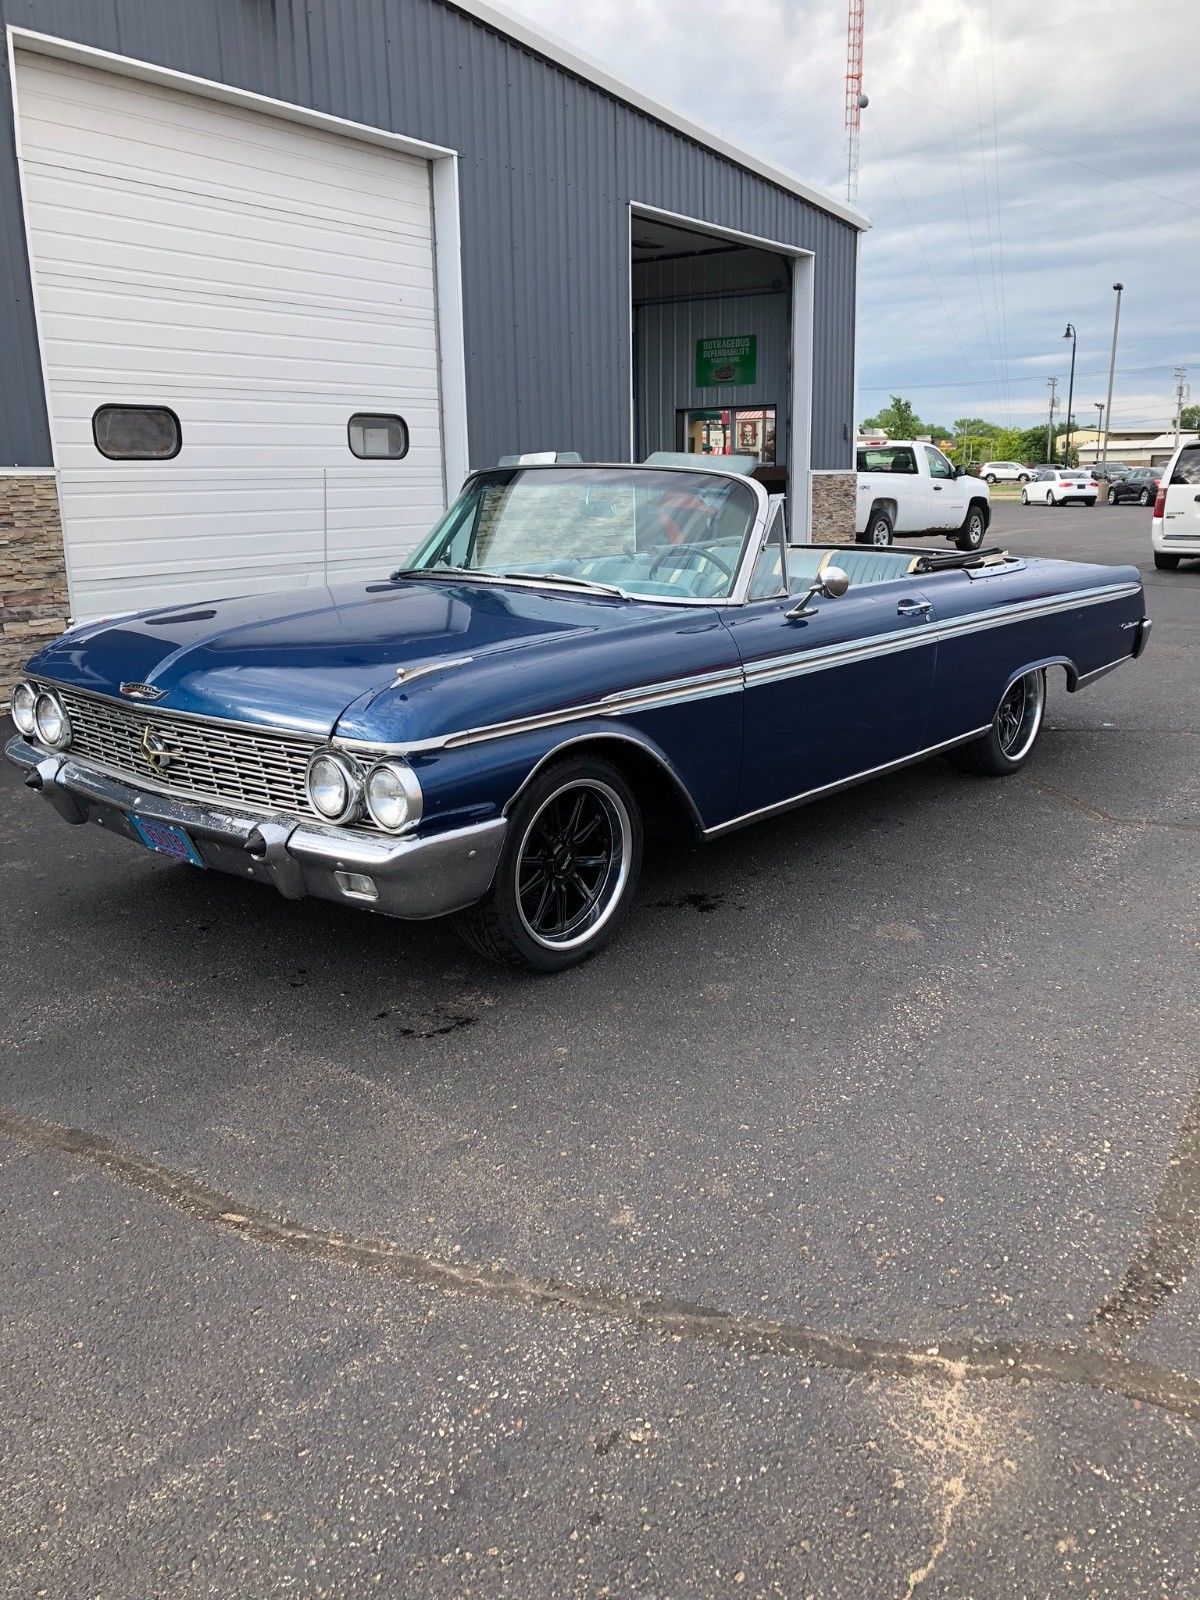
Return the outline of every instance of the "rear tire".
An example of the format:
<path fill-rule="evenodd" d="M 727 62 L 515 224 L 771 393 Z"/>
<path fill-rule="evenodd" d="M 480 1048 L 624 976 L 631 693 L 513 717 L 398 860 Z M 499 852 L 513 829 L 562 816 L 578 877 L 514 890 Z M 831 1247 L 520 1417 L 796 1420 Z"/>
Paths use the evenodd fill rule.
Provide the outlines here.
<path fill-rule="evenodd" d="M 1178 568 L 1181 559 L 1180 555 L 1154 550 L 1154 564 L 1157 570 L 1174 570 Z"/>
<path fill-rule="evenodd" d="M 1143 490 L 1139 496 L 1139 504 L 1144 507 L 1151 505 L 1151 497 L 1148 490 Z"/>
<path fill-rule="evenodd" d="M 1027 489 L 1022 489 L 1020 497 L 1020 503 L 1026 506 L 1030 504 L 1030 498 Z"/>
<path fill-rule="evenodd" d="M 1008 776 L 1019 770 L 1029 758 L 1039 736 L 1044 718 L 1046 695 L 1046 675 L 1044 669 L 1035 669 L 1020 677 L 1006 690 L 987 733 L 973 741 L 948 752 L 951 761 L 962 770 L 975 775 L 992 776 Z"/>
<path fill-rule="evenodd" d="M 1115 489 L 1110 487 L 1107 496 L 1107 503 L 1111 506 L 1116 506 L 1119 502 L 1119 498 Z"/>
<path fill-rule="evenodd" d="M 627 913 L 640 871 L 644 836 L 640 807 L 624 775 L 611 762 L 584 756 L 552 763 L 533 779 L 509 814 L 507 836 L 493 883 L 484 899 L 453 918 L 457 932 L 485 958 L 535 973 L 553 974 L 584 961 L 609 941 Z"/>
<path fill-rule="evenodd" d="M 858 538 L 858 542 L 878 547 L 886 547 L 893 543 L 894 525 L 891 517 L 886 511 L 873 509 L 867 523 L 866 531 Z"/>

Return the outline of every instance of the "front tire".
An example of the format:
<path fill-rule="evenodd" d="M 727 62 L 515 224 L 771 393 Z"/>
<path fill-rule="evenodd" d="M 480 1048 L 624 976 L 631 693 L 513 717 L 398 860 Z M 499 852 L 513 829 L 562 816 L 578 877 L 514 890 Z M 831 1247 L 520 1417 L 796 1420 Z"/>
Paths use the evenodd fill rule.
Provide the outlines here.
<path fill-rule="evenodd" d="M 976 505 L 969 509 L 963 526 L 954 542 L 960 551 L 975 551 L 981 547 L 986 531 L 986 523 L 982 510 Z"/>
<path fill-rule="evenodd" d="M 1040 733 L 1044 717 L 1046 694 L 1046 677 L 1044 669 L 1034 669 L 1020 677 L 1005 691 L 988 732 L 979 738 L 950 752 L 950 759 L 962 770 L 976 775 L 1007 776 L 1019 770 L 1029 758 Z"/>
<path fill-rule="evenodd" d="M 1161 552 L 1154 550 L 1154 567 L 1159 570 L 1174 570 L 1178 568 L 1181 558 L 1178 554 Z"/>
<path fill-rule="evenodd" d="M 1144 507 L 1151 505 L 1151 497 L 1148 490 L 1143 490 L 1139 496 L 1139 504 Z"/>
<path fill-rule="evenodd" d="M 557 761 L 537 775 L 512 809 L 503 852 L 490 891 L 479 903 L 456 916 L 455 928 L 476 951 L 492 960 L 535 973 L 556 973 L 587 959 L 607 943 L 627 913 L 640 871 L 643 846 L 643 825 L 639 804 L 623 774 L 611 763 L 591 756 Z"/>
<path fill-rule="evenodd" d="M 1107 503 L 1111 506 L 1116 506 L 1119 502 L 1119 498 L 1115 489 L 1110 487 L 1107 496 Z"/>
<path fill-rule="evenodd" d="M 1020 499 L 1020 504 L 1028 506 L 1030 503 L 1030 497 L 1026 489 L 1022 489 Z"/>
<path fill-rule="evenodd" d="M 990 485 L 994 485 L 997 481 L 995 473 L 989 473 L 985 475 L 985 481 Z"/>

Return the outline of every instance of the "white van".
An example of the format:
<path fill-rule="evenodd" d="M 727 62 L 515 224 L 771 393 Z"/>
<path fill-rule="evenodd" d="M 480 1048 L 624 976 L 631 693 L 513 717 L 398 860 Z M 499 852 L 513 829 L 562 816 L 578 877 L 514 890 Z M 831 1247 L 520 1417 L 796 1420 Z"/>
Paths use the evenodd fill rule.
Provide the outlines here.
<path fill-rule="evenodd" d="M 1155 567 L 1161 569 L 1175 569 L 1182 558 L 1200 558 L 1200 441 L 1183 443 L 1162 471 L 1152 516 L 1151 535 Z"/>

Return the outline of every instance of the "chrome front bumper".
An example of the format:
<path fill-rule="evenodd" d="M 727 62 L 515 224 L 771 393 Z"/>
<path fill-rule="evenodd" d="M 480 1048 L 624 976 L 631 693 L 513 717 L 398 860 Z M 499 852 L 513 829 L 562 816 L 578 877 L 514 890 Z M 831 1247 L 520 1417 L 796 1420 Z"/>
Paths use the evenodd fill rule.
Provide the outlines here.
<path fill-rule="evenodd" d="M 356 905 L 399 918 L 424 920 L 462 909 L 480 899 L 491 885 L 504 841 L 506 821 L 502 818 L 426 837 L 375 837 L 309 823 L 285 814 L 259 815 L 142 790 L 134 784 L 73 761 L 69 755 L 50 753 L 18 736 L 8 740 L 4 754 L 69 824 L 92 822 L 141 844 L 129 815 L 183 827 L 208 868 L 274 885 L 289 900 L 313 896 Z M 370 880 L 374 895 L 346 885 L 347 875 Z"/>

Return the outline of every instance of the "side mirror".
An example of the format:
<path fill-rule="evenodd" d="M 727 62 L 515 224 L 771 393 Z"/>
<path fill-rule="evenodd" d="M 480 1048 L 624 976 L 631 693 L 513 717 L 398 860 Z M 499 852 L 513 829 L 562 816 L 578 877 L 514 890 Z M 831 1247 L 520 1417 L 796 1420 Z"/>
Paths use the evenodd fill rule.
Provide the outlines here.
<path fill-rule="evenodd" d="M 956 465 L 953 469 L 953 475 L 955 479 L 961 478 L 964 474 L 964 469 L 960 466 Z"/>
<path fill-rule="evenodd" d="M 818 596 L 832 600 L 844 596 L 850 586 L 850 578 L 843 568 L 831 565 L 823 570 L 814 581 L 809 589 L 795 606 L 784 613 L 788 620 L 799 619 L 816 614 L 809 603 Z"/>

